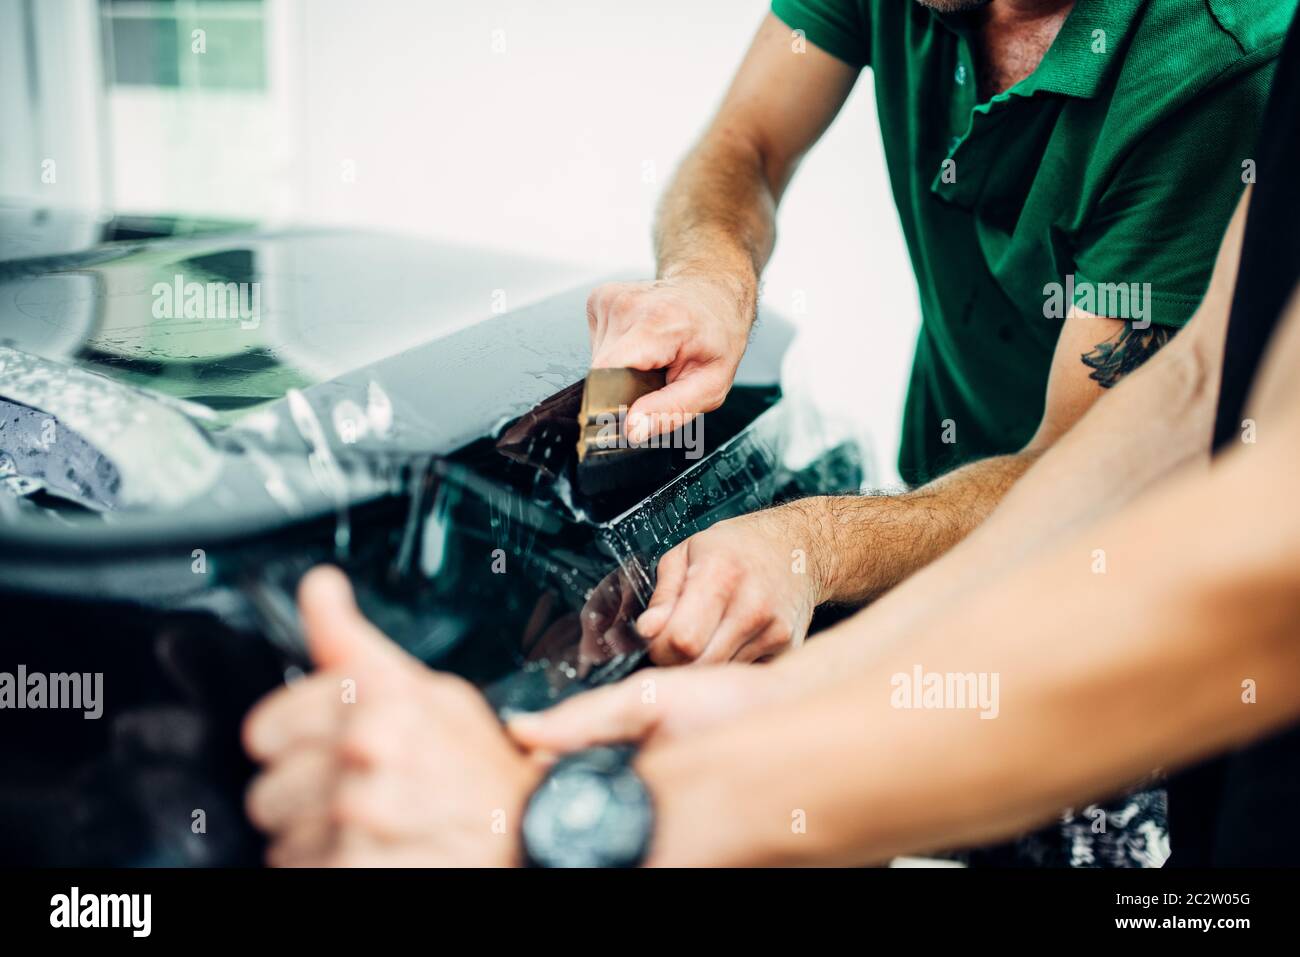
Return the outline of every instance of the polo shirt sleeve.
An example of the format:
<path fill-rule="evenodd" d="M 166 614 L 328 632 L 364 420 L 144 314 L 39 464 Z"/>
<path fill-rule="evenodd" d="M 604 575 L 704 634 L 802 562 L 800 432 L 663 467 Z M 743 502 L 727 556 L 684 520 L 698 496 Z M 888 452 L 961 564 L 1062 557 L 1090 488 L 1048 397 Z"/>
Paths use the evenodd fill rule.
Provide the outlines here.
<path fill-rule="evenodd" d="M 851 66 L 861 69 L 870 64 L 870 32 L 868 18 L 856 0 L 772 0 L 771 12 L 793 30 L 801 30 L 809 42 Z"/>
<path fill-rule="evenodd" d="M 1252 157 L 1274 67 L 1270 62 L 1192 100 L 1149 132 L 1122 163 L 1092 215 L 1075 236 L 1076 306 L 1082 289 L 1108 283 L 1149 283 L 1150 321 L 1179 328 L 1191 318 L 1207 290 L 1222 237 L 1244 186 L 1244 162 Z"/>

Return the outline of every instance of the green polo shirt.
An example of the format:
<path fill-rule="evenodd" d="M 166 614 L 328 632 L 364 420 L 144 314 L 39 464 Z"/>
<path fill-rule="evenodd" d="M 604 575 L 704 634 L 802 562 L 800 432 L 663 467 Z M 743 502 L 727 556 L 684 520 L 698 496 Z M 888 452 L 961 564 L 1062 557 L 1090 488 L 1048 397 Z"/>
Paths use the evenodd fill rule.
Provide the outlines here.
<path fill-rule="evenodd" d="M 1251 161 L 1273 69 L 1297 0 L 1079 0 L 1035 72 L 1014 87 L 981 103 L 977 92 L 974 25 L 968 15 L 936 13 L 915 0 L 772 0 L 774 14 L 810 42 L 854 67 L 871 67 L 888 171 L 918 285 L 922 319 L 905 409 L 899 467 L 905 482 L 921 483 L 966 461 L 1023 448 L 1040 422 L 1052 354 L 1070 298 L 1091 313 L 1179 327 L 1189 320 L 1205 291 L 1224 228 L 1253 169 Z"/>

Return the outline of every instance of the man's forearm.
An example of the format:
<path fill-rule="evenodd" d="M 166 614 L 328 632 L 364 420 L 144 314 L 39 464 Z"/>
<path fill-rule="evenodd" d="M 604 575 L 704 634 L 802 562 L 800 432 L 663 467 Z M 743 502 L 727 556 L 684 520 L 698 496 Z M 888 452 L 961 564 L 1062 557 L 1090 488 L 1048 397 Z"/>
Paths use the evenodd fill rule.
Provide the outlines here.
<path fill-rule="evenodd" d="M 1179 470 L 1204 466 L 1208 457 L 1228 315 L 1236 278 L 1249 191 L 1243 198 L 1227 230 L 1210 287 L 1190 326 L 1135 374 L 1121 382 L 1037 458 L 983 523 L 958 546 L 903 582 L 862 613 L 871 641 L 856 641 L 843 634 L 824 635 L 781 663 L 791 685 L 812 686 L 875 656 L 892 641 L 905 639 L 936 608 L 956 601 L 961 592 L 1007 574 L 1070 530 L 1123 508 L 1151 486 Z M 1092 561 L 1105 563 L 1104 553 Z"/>
<path fill-rule="evenodd" d="M 759 277 L 774 248 L 776 199 L 768 178 L 762 151 L 745 137 L 722 129 L 711 130 L 685 159 L 661 201 L 655 228 L 655 242 L 658 278 L 667 279 L 693 275 L 723 282 L 732 290 L 744 312 L 752 317 L 756 309 Z"/>
<path fill-rule="evenodd" d="M 844 633 L 823 635 L 786 663 L 792 680 L 811 686 L 874 656 L 889 642 L 906 637 L 916 625 L 965 591 L 1009 573 L 1072 529 L 1121 509 L 1156 482 L 1185 467 L 1206 463 L 1217 383 L 1217 356 L 1207 357 L 1177 341 L 1142 373 L 1120 384 L 1113 393 L 1095 405 L 1076 426 L 1043 454 L 1023 459 L 1028 471 L 1000 500 L 995 498 L 969 519 L 970 536 L 861 612 L 870 641 L 860 641 Z M 1108 561 L 1104 553 L 1091 559 L 1102 568 Z"/>
<path fill-rule="evenodd" d="M 774 248 L 776 207 L 799 162 L 834 120 L 858 77 L 859 70 L 812 46 L 792 57 L 790 28 L 770 13 L 765 15 L 720 107 L 700 141 L 685 158 L 661 200 L 654 234 L 658 279 L 700 278 L 719 283 L 752 321 L 757 300 L 758 279 Z"/>
<path fill-rule="evenodd" d="M 1151 483 L 1190 461 L 1207 461 L 1216 374 L 1194 349 L 1169 347 L 1143 375 L 1122 383 L 1051 447 L 975 461 L 913 491 L 896 496 L 834 497 L 811 499 L 803 506 L 811 531 L 826 545 L 819 557 L 826 574 L 826 601 L 865 603 L 892 589 L 879 603 L 897 607 L 926 595 L 928 604 L 934 596 L 983 577 L 1076 524 L 1121 507 Z M 963 548 L 946 556 L 961 541 Z"/>
<path fill-rule="evenodd" d="M 1158 767 L 1173 768 L 1278 729 L 1300 715 L 1300 647 L 1293 635 L 1300 608 L 1300 525 L 1289 503 L 1288 478 L 1300 463 L 1294 450 L 1280 442 L 1251 464 L 1242 456 L 1212 473 L 1189 474 L 1108 520 L 1059 542 L 1037 561 L 936 615 L 920 634 L 830 686 L 761 715 L 647 751 L 638 761 L 659 804 L 660 827 L 652 863 L 865 863 L 905 852 L 977 844 L 1020 833 L 1068 806 L 1109 794 Z M 984 676 L 997 690 L 987 720 L 942 698 L 931 708 L 922 699 L 901 707 L 898 693 L 919 667 L 927 675 Z M 1090 553 L 1100 546 L 1111 556 L 1107 574 L 1092 574 Z M 1241 689 L 1248 678 L 1260 691 L 1254 703 L 1245 703 Z M 861 631 L 867 616 L 858 616 L 835 631 Z"/>
<path fill-rule="evenodd" d="M 858 605 L 875 598 L 948 551 L 982 522 L 1036 457 L 1036 452 L 992 457 L 970 463 L 920 488 L 897 495 L 830 496 L 805 499 L 783 506 L 796 515 L 818 576 L 821 601 Z"/>

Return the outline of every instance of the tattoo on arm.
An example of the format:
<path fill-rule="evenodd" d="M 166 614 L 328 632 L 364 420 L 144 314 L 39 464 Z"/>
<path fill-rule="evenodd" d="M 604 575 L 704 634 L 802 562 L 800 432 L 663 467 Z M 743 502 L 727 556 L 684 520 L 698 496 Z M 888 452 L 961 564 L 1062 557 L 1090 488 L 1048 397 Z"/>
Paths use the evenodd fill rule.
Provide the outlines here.
<path fill-rule="evenodd" d="M 1176 330 L 1163 326 L 1151 325 L 1144 329 L 1135 328 L 1132 323 L 1125 323 L 1122 329 L 1109 339 L 1096 345 L 1091 351 L 1080 356 L 1082 363 L 1093 370 L 1089 377 L 1105 389 L 1113 387 L 1126 375 L 1141 365 L 1172 338 Z"/>

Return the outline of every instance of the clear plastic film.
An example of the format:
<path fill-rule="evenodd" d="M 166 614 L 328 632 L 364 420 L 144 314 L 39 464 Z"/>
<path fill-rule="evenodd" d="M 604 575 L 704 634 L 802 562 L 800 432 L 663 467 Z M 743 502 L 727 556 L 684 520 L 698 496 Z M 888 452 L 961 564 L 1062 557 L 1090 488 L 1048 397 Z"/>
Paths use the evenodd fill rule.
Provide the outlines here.
<path fill-rule="evenodd" d="M 655 563 L 668 549 L 717 522 L 805 494 L 855 490 L 863 482 L 861 449 L 849 441 L 831 445 L 792 471 L 784 462 L 791 440 L 792 405 L 767 393 L 748 404 L 743 423 L 717 442 L 709 453 L 627 508 L 606 517 L 609 503 L 575 500 L 566 471 L 546 472 L 510 461 L 486 443 L 446 459 L 431 460 L 409 483 L 404 514 L 386 534 L 359 534 L 347 565 L 365 613 L 405 648 L 430 665 L 462 674 L 479 684 L 502 713 L 543 708 L 585 688 L 621 677 L 640 665 L 646 647 L 632 625 L 653 592 Z M 370 522 L 358 518 L 353 527 L 362 532 Z M 804 433 L 802 446 L 818 440 Z"/>

